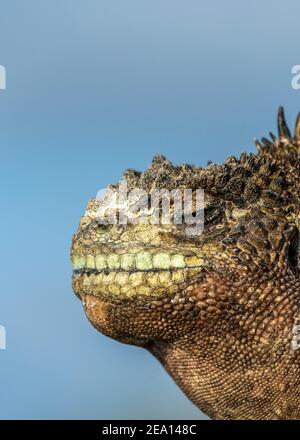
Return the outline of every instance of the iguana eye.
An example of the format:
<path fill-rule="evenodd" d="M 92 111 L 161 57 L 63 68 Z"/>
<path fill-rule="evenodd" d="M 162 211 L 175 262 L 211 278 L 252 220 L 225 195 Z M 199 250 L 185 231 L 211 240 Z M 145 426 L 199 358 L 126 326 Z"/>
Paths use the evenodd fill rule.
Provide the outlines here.
<path fill-rule="evenodd" d="M 209 224 L 209 225 L 218 223 L 221 220 L 222 216 L 222 209 L 221 211 L 220 207 L 214 206 L 209 206 L 204 209 L 204 224 Z"/>

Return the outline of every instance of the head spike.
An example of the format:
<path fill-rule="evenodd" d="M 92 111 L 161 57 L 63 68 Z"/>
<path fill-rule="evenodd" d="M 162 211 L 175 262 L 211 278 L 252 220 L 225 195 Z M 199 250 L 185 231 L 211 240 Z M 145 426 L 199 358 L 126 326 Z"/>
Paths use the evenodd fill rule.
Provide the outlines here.
<path fill-rule="evenodd" d="M 300 138 L 300 113 L 299 111 L 296 121 L 295 128 L 295 132 L 294 134 L 296 138 Z"/>
<path fill-rule="evenodd" d="M 274 144 L 276 141 L 276 137 L 271 131 L 269 134 Z"/>
<path fill-rule="evenodd" d="M 258 139 L 255 138 L 254 141 L 255 144 L 258 151 L 258 152 L 262 152 L 263 148 L 263 146 Z"/>
<path fill-rule="evenodd" d="M 284 109 L 281 105 L 278 110 L 278 118 L 277 120 L 279 137 L 290 138 L 291 138 L 291 134 L 286 122 L 284 111 Z"/>
<path fill-rule="evenodd" d="M 262 144 L 267 147 L 272 147 L 273 145 L 267 138 L 263 137 L 261 140 Z"/>

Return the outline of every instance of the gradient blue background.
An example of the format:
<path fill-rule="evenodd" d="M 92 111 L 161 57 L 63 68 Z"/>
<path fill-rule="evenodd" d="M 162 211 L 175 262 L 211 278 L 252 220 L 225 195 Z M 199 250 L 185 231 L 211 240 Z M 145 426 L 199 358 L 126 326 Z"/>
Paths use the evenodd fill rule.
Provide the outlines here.
<path fill-rule="evenodd" d="M 155 153 L 163 153 L 176 163 L 187 162 L 205 165 L 208 160 L 222 162 L 226 156 L 253 150 L 253 136 L 262 137 L 275 128 L 275 111 L 279 104 L 285 104 L 289 120 L 293 122 L 300 107 L 300 92 L 291 88 L 291 66 L 300 63 L 299 29 L 300 1 L 228 1 L 128 0 L 124 1 L 76 0 L 9 0 L 1 2 L 0 21 L 0 63 L 7 68 L 7 91 L 0 91 L 1 237 L 1 269 L 0 323 L 7 328 L 7 350 L 0 350 L 0 418 L 204 418 L 175 385 L 156 360 L 143 350 L 117 343 L 96 332 L 85 318 L 81 305 L 72 292 L 69 258 L 70 240 L 88 200 L 101 188 L 119 179 L 126 167 L 146 168 Z"/>

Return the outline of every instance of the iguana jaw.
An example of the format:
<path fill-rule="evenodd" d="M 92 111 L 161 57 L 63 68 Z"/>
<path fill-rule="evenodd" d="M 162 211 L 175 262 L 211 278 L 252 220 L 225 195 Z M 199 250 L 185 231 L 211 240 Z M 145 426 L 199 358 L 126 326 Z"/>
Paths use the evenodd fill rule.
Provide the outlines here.
<path fill-rule="evenodd" d="M 208 255 L 200 248 L 190 247 L 179 245 L 171 247 L 141 246 L 130 242 L 128 246 L 116 244 L 105 247 L 99 246 L 93 254 L 79 255 L 79 248 L 75 239 L 72 253 L 73 273 L 73 289 L 82 302 L 87 316 L 93 325 L 104 334 L 122 342 L 143 346 L 149 342 L 160 338 L 171 339 L 187 332 L 186 325 L 192 325 L 192 319 L 186 322 L 186 315 L 182 312 L 192 313 L 194 303 L 190 302 L 185 292 L 188 287 L 202 278 L 208 263 Z"/>
<path fill-rule="evenodd" d="M 155 340 L 170 341 L 182 337 L 192 331 L 197 314 L 195 298 L 191 294 L 191 289 L 199 288 L 206 276 L 210 266 L 214 263 L 216 255 L 220 255 L 221 249 L 215 244 L 201 244 L 199 240 L 192 244 L 179 239 L 170 243 L 163 242 L 160 246 L 131 242 L 126 243 L 113 242 L 107 229 L 107 243 L 101 243 L 93 247 L 82 247 L 82 234 L 76 235 L 73 241 L 72 251 L 73 273 L 73 290 L 82 302 L 86 315 L 96 329 L 106 335 L 122 342 L 140 346 L 144 346 Z"/>

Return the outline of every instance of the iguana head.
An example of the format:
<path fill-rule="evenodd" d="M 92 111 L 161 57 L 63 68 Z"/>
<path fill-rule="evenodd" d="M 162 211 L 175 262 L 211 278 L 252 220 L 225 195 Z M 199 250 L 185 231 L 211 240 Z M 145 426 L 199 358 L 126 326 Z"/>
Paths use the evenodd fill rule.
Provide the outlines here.
<path fill-rule="evenodd" d="M 177 206 L 174 190 L 192 190 L 193 196 L 198 188 L 204 191 L 204 227 L 198 234 L 187 233 L 187 224 L 154 222 L 147 218 L 141 221 L 122 223 L 118 212 L 113 225 L 99 220 L 99 212 L 106 200 L 91 199 L 72 242 L 73 287 L 83 303 L 87 316 L 96 328 L 106 335 L 127 343 L 144 346 L 149 349 L 159 358 L 192 400 L 213 416 L 227 418 L 245 414 L 250 402 L 239 403 L 239 414 L 236 408 L 236 397 L 213 390 L 226 379 L 236 394 L 243 396 L 235 388 L 248 371 L 258 366 L 262 368 L 270 362 L 278 363 L 287 349 L 287 356 L 296 356 L 290 348 L 293 326 L 297 321 L 300 282 L 298 276 L 299 219 L 300 121 L 298 116 L 294 136 L 289 132 L 281 107 L 278 116 L 279 136 L 257 142 L 258 154 L 242 154 L 239 159 L 230 156 L 223 165 L 211 164 L 204 168 L 187 165 L 175 166 L 162 156 L 155 157 L 149 169 L 142 173 L 128 169 L 124 174 L 128 192 L 136 195 L 127 204 L 134 206 L 139 189 L 150 195 L 156 190 L 167 190 L 170 195 L 170 215 L 172 219 Z M 108 197 L 117 194 L 119 185 L 111 185 Z M 195 198 L 193 198 L 189 214 L 197 215 Z M 204 373 L 209 364 L 212 368 L 211 373 Z M 111 212 L 116 206 L 112 205 L 108 211 L 108 220 Z M 159 202 L 157 212 L 162 213 L 162 206 Z M 137 209 L 135 213 L 138 218 L 142 211 Z M 179 360 L 184 355 L 188 364 Z M 223 379 L 217 373 L 221 368 Z M 223 403 L 216 406 L 216 399 Z"/>

